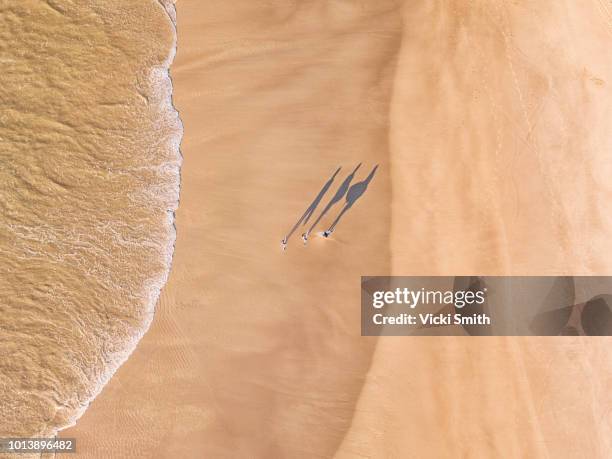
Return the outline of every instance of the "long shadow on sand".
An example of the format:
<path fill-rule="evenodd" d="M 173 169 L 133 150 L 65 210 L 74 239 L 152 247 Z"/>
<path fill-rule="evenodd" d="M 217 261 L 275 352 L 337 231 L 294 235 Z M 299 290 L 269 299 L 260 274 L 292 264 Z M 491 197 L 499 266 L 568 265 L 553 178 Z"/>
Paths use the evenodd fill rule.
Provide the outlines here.
<path fill-rule="evenodd" d="M 335 204 L 343 198 L 349 189 L 351 183 L 353 179 L 355 174 L 361 165 L 361 163 L 357 165 L 357 166 L 349 176 L 347 176 L 338 189 L 335 194 L 324 209 L 317 219 L 308 230 L 302 236 L 305 244 L 309 235 L 320 221 L 327 213 L 331 208 Z"/>
<path fill-rule="evenodd" d="M 345 213 L 353 206 L 366 191 L 368 186 L 370 182 L 373 178 L 377 170 L 378 166 L 377 164 L 370 173 L 366 179 L 351 186 L 346 194 L 346 203 L 345 205 L 328 230 L 326 230 L 323 234 L 326 238 L 334 231 L 336 226 Z"/>
<path fill-rule="evenodd" d="M 301 217 L 282 241 L 283 247 L 287 247 L 286 246 L 290 237 L 301 224 L 306 224 L 314 212 L 319 203 L 328 190 L 331 186 L 336 176 L 340 172 L 341 168 L 340 166 L 334 173 L 331 177 L 324 185 L 316 197 L 309 206 Z"/>

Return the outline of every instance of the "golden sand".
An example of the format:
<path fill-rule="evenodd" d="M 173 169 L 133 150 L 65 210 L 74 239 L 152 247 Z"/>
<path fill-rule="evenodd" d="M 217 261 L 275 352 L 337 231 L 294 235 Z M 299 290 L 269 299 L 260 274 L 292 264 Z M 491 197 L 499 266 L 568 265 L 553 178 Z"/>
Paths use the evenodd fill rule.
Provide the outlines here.
<path fill-rule="evenodd" d="M 611 177 L 609 83 L 611 75 L 609 6 L 604 2 L 491 2 L 211 1 L 181 0 L 178 5 L 179 54 L 172 70 L 175 100 L 185 126 L 181 203 L 177 215 L 178 238 L 173 268 L 149 333 L 75 427 L 64 434 L 78 437 L 83 457 L 108 457 L 112 447 L 118 457 L 293 457 L 606 457 L 612 447 L 609 339 L 429 338 L 359 337 L 359 276 L 382 274 L 611 274 Z M 285 253 L 278 244 L 338 165 L 345 174 L 361 161 L 360 180 L 377 163 L 380 169 L 363 198 L 347 213 L 330 240 L 314 236 L 305 248 L 295 233 Z M 324 229 L 340 208 L 335 208 L 318 230 Z"/>

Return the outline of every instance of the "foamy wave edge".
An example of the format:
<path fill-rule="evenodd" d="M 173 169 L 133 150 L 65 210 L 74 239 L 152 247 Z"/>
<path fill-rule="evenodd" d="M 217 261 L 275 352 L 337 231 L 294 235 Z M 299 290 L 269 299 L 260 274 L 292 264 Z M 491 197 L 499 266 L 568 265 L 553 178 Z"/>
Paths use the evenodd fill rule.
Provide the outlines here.
<path fill-rule="evenodd" d="M 171 267 L 176 241 L 176 224 L 175 216 L 176 210 L 168 210 L 169 243 L 164 254 L 166 268 L 162 274 L 156 278 L 151 278 L 148 283 L 146 312 L 148 316 L 140 329 L 125 345 L 125 351 L 120 355 L 118 354 L 113 362 L 109 362 L 109 366 L 95 386 L 91 390 L 90 394 L 79 409 L 67 419 L 67 423 L 63 426 L 55 428 L 48 435 L 56 436 L 59 432 L 74 426 L 87 410 L 91 404 L 118 370 L 129 358 L 136 348 L 139 342 L 150 328 L 161 292 L 168 279 Z M 178 170 L 174 204 L 174 209 L 178 208 L 180 191 L 180 167 L 182 163 L 182 155 L 179 147 L 183 136 L 183 125 L 178 112 L 172 100 L 172 91 L 173 87 L 170 69 L 175 57 L 177 49 L 177 35 L 176 8 L 173 0 L 156 0 L 165 13 L 166 13 L 173 32 L 173 41 L 164 64 L 150 68 L 150 77 L 154 82 L 165 100 L 159 107 L 160 112 L 171 113 L 176 120 L 176 130 L 173 136 L 168 140 L 168 147 L 175 151 Z"/>

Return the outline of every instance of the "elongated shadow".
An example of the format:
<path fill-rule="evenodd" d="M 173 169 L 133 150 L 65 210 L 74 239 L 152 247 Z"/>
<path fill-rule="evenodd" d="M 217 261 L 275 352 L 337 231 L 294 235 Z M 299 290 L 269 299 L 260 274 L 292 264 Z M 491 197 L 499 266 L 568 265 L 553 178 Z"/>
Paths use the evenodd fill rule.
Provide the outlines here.
<path fill-rule="evenodd" d="M 360 162 L 357 166 L 349 176 L 347 176 L 334 195 L 317 219 L 307 231 L 302 236 L 305 244 L 309 235 L 320 221 L 324 217 L 334 204 L 335 204 L 343 198 L 349 189 L 350 185 L 355 174 L 362 164 Z"/>
<path fill-rule="evenodd" d="M 345 213 L 357 202 L 361 196 L 365 193 L 370 182 L 373 178 L 377 170 L 378 166 L 377 164 L 370 173 L 366 179 L 351 186 L 348 191 L 346 195 L 346 204 L 334 221 L 328 230 L 325 231 L 323 235 L 327 237 L 334 231 L 336 226 L 339 222 Z"/>
<path fill-rule="evenodd" d="M 301 224 L 306 224 L 315 210 L 319 203 L 322 199 L 328 190 L 331 186 L 336 176 L 340 172 L 341 168 L 340 166 L 334 173 L 331 177 L 324 185 L 318 194 L 304 213 L 301 217 L 295 224 L 287 235 L 282 239 L 283 248 L 285 248 L 287 244 L 288 240 L 291 236 Z"/>

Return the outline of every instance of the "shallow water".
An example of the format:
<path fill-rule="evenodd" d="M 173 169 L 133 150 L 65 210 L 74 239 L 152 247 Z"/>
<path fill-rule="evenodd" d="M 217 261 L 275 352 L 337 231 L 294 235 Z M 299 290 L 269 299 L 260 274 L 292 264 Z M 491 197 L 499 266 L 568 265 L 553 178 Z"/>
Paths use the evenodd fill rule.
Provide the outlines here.
<path fill-rule="evenodd" d="M 171 102 L 171 85 L 167 70 L 175 52 L 174 7 L 154 1 L 126 2 L 109 0 L 89 2 L 23 0 L 19 2 L 0 1 L 0 56 L 3 83 L 0 87 L 0 344 L 0 437 L 49 435 L 74 421 L 132 350 L 151 322 L 155 302 L 168 274 L 175 237 L 173 220 L 178 201 L 180 156 L 178 149 L 182 128 Z"/>

